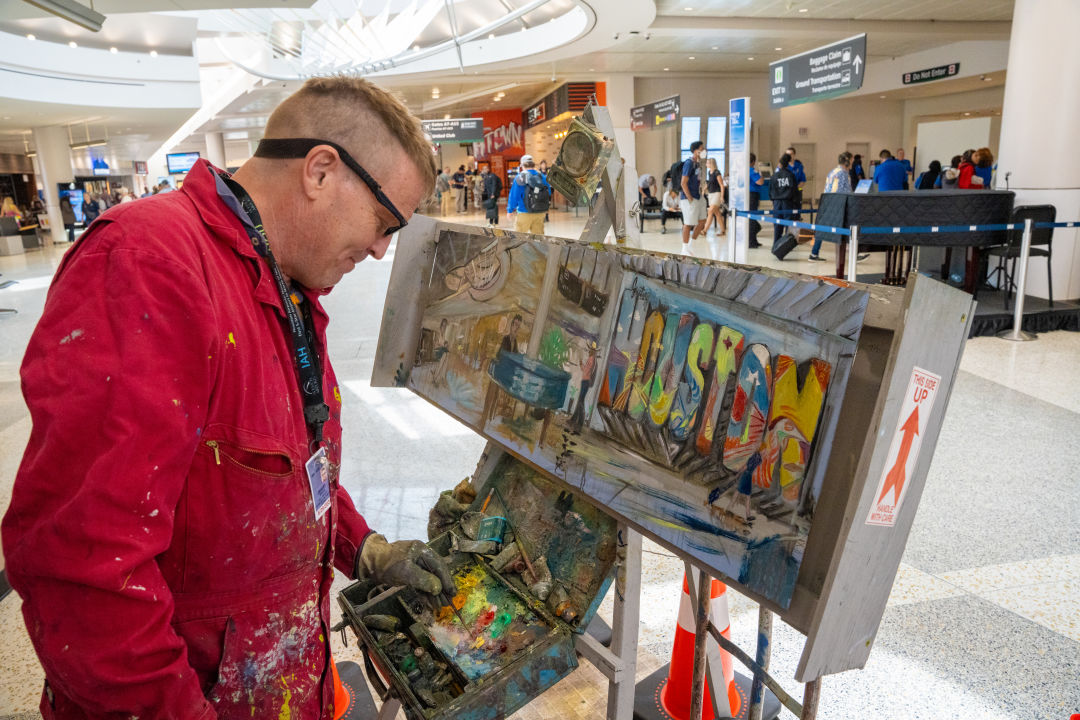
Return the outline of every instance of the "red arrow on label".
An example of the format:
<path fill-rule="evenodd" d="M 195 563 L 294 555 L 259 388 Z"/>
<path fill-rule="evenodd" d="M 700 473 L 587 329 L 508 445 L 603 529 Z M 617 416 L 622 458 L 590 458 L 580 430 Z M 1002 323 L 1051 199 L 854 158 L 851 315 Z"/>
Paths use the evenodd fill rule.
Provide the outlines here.
<path fill-rule="evenodd" d="M 906 477 L 906 466 L 914 436 L 918 434 L 918 408 L 917 404 L 912 413 L 902 427 L 904 434 L 895 464 L 888 473 L 880 496 L 877 502 L 880 503 L 889 491 L 895 488 L 894 505 L 899 500 Z"/>

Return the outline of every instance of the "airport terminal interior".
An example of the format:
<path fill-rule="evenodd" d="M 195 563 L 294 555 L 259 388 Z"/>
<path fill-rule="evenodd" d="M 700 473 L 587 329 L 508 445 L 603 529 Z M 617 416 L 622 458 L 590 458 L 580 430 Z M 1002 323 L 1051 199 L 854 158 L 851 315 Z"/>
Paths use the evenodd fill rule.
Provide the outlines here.
<path fill-rule="evenodd" d="M 311 76 L 356 75 L 395 93 L 425 125 L 439 169 L 449 170 L 418 208 L 456 238 L 475 237 L 530 248 L 508 197 L 522 177 L 570 163 L 562 144 L 591 117 L 617 161 L 595 169 L 589 194 L 570 199 L 558 183 L 537 215 L 554 248 L 587 237 L 598 215 L 615 221 L 606 237 L 559 262 L 560 283 L 574 265 L 578 311 L 597 279 L 602 254 L 641 251 L 684 267 L 729 264 L 753 275 L 846 290 L 865 288 L 871 303 L 907 302 L 929 285 L 966 309 L 959 346 L 936 376 L 946 382 L 912 455 L 900 533 L 887 552 L 866 554 L 868 570 L 819 605 L 873 616 L 864 666 L 822 674 L 815 701 L 817 718 L 1044 720 L 1080 717 L 1080 324 L 1080 234 L 1080 163 L 1074 159 L 1080 96 L 1080 1 L 1064 0 L 239 0 L 8 0 L 0 5 L 0 360 L 0 517 L 7 513 L 33 425 L 19 372 L 57 271 L 96 217 L 183 188 L 202 160 L 232 172 L 253 157 L 271 112 Z M 340 482 L 370 527 L 392 541 L 428 538 L 429 511 L 449 488 L 475 473 L 489 443 L 502 445 L 559 482 L 559 499 L 579 486 L 479 425 L 423 389 L 424 337 L 435 337 L 430 384 L 443 367 L 445 330 L 424 327 L 412 376 L 399 387 L 372 386 L 385 364 L 379 342 L 421 328 L 391 319 L 403 278 L 420 256 L 406 245 L 429 226 L 415 216 L 384 253 L 357 263 L 321 301 L 330 319 L 325 338 L 341 401 Z M 643 538 L 632 675 L 640 682 L 658 675 L 673 688 L 694 659 L 693 618 L 684 590 L 684 563 L 701 556 L 677 538 L 678 527 L 658 514 L 630 517 Z M 406 703 L 398 718 L 672 718 L 686 720 L 660 693 L 613 712 L 608 676 L 582 652 L 574 670 L 525 691 L 510 713 L 438 713 Z M 781 600 L 745 579 L 712 572 L 724 581 L 731 640 L 753 657 L 759 647 L 759 600 L 774 610 L 768 673 L 799 703 L 812 704 L 798 679 L 809 633 L 785 621 L 787 602 L 802 603 L 803 580 Z M 900 444 L 900 401 L 853 397 L 850 383 L 838 424 L 801 444 L 800 463 L 832 444 L 831 474 L 850 445 L 849 475 L 876 448 L 877 475 L 866 477 L 868 502 Z M 0 574 L 0 720 L 40 717 L 45 672 L 27 630 L 22 597 Z M 577 423 L 574 441 L 660 462 L 603 433 L 599 411 L 581 427 L 569 399 L 545 414 L 527 401 L 515 433 L 538 426 L 541 447 L 551 421 Z M 878 373 L 946 343 L 938 314 L 905 306 L 895 313 L 912 345 L 873 358 Z M 572 340 L 562 356 L 580 412 L 606 345 Z M 683 228 L 694 199 L 656 202 L 692 171 L 718 212 L 715 226 Z M 783 215 L 783 165 L 799 160 L 799 225 L 773 225 Z M 364 664 L 355 626 L 329 636 L 334 662 Z M 855 538 L 868 511 L 854 492 L 846 512 L 815 512 Z M 832 432 L 858 402 L 881 423 L 880 435 Z M 793 355 L 808 341 L 759 304 L 754 311 Z M 622 576 L 596 597 L 597 617 L 610 626 L 620 619 Z M 518 400 L 493 390 L 505 346 L 484 375 L 496 413 Z M 868 216 L 853 252 L 843 231 L 875 200 L 891 202 Z M 333 626 L 344 620 L 338 596 L 353 582 L 338 571 L 330 591 Z M 724 495 L 725 510 L 702 516 L 731 524 L 742 505 Z M 745 521 L 773 511 L 747 489 Z M 885 188 L 887 168 L 904 163 L 903 188 Z M 796 561 L 820 551 L 813 533 L 794 550 Z M 852 549 L 839 541 L 832 573 L 843 573 Z M 716 160 L 719 188 L 705 188 L 706 161 Z M 498 343 L 514 313 L 501 308 L 502 324 L 487 331 Z M 875 612 L 860 604 L 875 585 L 882 602 Z M 492 203 L 483 187 L 490 175 L 502 186 Z M 521 359 L 549 340 L 534 332 Z M 621 524 L 627 519 L 614 495 L 608 508 Z M 1024 218 L 1059 227 L 1023 230 Z M 754 220 L 726 213 L 766 210 Z M 87 602 L 73 583 L 71 606 Z M 799 718 L 788 706 L 771 716 Z M 365 148 L 349 148 L 362 165 Z M 747 717 L 747 698 L 733 717 Z"/>

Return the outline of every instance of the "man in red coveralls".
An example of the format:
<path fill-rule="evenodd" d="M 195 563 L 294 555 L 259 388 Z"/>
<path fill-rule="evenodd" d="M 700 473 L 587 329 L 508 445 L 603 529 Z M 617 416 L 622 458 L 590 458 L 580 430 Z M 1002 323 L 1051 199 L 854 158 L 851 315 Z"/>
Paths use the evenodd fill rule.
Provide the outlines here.
<path fill-rule="evenodd" d="M 331 718 L 333 693 L 329 669 L 329 592 L 334 570 L 439 595 L 453 581 L 437 557 L 417 540 L 392 543 L 371 532 L 339 482 L 341 398 L 325 348 L 327 318 L 318 299 L 368 255 L 378 258 L 436 180 L 433 157 L 418 121 L 391 95 L 358 78 L 313 78 L 272 113 L 258 151 L 231 177 L 201 160 L 189 173 L 181 190 L 116 207 L 97 221 L 64 258 L 23 362 L 21 381 L 34 426 L 2 528 L 8 573 L 47 679 L 40 708 L 46 718 Z"/>

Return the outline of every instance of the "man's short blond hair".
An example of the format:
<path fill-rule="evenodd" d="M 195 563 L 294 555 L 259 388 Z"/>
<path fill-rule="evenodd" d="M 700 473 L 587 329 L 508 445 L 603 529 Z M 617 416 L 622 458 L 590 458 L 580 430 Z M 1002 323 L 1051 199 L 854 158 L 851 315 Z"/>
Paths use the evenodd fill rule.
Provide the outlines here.
<path fill-rule="evenodd" d="M 266 125 L 265 138 L 286 138 L 299 137 L 331 140 L 343 146 L 378 179 L 395 168 L 394 150 L 399 146 L 415 165 L 427 187 L 433 187 L 438 173 L 432 148 L 423 131 L 420 121 L 391 93 L 361 78 L 345 76 L 309 78 L 299 90 L 284 100 L 272 113 Z"/>

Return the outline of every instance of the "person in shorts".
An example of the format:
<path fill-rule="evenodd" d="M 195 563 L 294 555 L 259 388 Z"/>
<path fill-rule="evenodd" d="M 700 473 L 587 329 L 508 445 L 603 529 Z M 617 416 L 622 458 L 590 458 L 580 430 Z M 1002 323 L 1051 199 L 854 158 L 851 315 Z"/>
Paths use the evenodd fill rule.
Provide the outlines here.
<path fill-rule="evenodd" d="M 701 140 L 692 142 L 690 147 L 692 155 L 683 163 L 681 179 L 680 208 L 683 218 L 682 239 L 683 245 L 682 250 L 683 254 L 692 254 L 690 247 L 691 240 L 697 238 L 703 230 L 706 212 L 705 201 L 701 193 L 701 184 L 699 174 L 699 167 L 700 159 L 704 151 L 704 144 Z"/>

